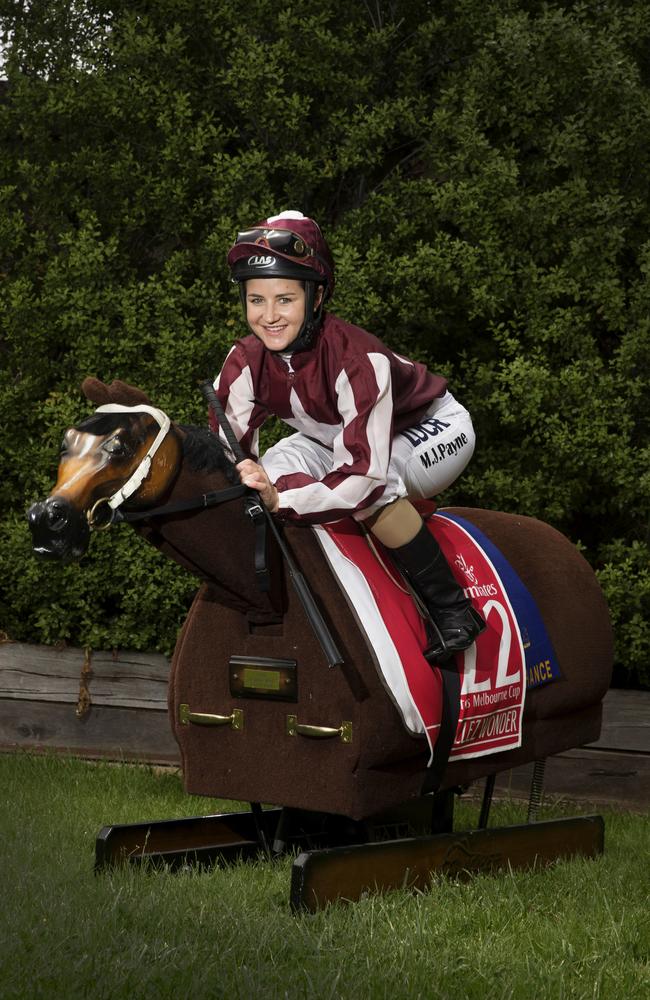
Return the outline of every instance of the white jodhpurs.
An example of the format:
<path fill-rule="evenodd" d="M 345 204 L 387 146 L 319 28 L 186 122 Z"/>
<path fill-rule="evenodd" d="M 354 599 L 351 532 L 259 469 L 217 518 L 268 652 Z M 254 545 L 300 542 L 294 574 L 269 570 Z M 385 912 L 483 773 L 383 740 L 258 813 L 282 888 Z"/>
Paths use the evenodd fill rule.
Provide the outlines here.
<path fill-rule="evenodd" d="M 432 497 L 444 491 L 460 476 L 472 457 L 475 445 L 475 433 L 469 412 L 448 392 L 441 398 L 434 401 L 427 414 L 418 424 L 396 435 L 393 441 L 390 466 L 395 466 L 406 487 L 406 495 L 411 499 L 423 499 Z"/>
<path fill-rule="evenodd" d="M 472 457 L 475 444 L 475 434 L 469 413 L 448 391 L 443 397 L 434 400 L 426 415 L 415 425 L 395 435 L 393 439 L 385 491 L 378 503 L 352 514 L 356 519 L 363 520 L 386 505 L 400 498 L 419 499 L 431 498 L 448 488 L 460 475 Z M 302 472 L 319 480 L 332 471 L 332 450 L 301 433 L 295 433 L 281 440 L 264 454 L 260 461 L 273 483 L 282 476 Z"/>

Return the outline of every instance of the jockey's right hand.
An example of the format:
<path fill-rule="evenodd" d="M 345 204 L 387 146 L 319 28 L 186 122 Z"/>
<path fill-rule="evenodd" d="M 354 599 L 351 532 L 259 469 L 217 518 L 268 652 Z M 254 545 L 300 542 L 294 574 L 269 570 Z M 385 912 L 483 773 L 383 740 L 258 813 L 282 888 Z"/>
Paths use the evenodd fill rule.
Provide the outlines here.
<path fill-rule="evenodd" d="M 272 513 L 277 512 L 279 505 L 279 494 L 262 466 L 250 459 L 246 459 L 236 465 L 241 482 L 248 487 L 257 491 L 266 508 Z"/>

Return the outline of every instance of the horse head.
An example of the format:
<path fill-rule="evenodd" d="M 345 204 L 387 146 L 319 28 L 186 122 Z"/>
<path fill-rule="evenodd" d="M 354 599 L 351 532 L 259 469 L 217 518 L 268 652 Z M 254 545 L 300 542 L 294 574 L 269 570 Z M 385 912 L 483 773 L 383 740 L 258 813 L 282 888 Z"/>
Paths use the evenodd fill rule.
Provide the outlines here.
<path fill-rule="evenodd" d="M 80 559 L 87 550 L 91 531 L 107 527 L 112 523 L 117 508 L 123 503 L 136 510 L 155 503 L 168 492 L 177 473 L 181 448 L 179 435 L 165 414 L 153 406 L 142 391 L 119 381 L 106 385 L 98 380 L 87 378 L 81 388 L 89 400 L 99 405 L 96 413 L 66 431 L 63 439 L 56 486 L 44 501 L 33 504 L 27 515 L 32 535 L 34 551 L 40 556 L 65 560 Z"/>

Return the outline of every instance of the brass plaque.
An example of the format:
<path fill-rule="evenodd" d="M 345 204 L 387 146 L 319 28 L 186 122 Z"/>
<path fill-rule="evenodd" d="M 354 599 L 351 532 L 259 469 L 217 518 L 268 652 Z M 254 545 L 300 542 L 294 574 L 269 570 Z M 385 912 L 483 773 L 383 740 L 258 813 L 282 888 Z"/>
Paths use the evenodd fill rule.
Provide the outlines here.
<path fill-rule="evenodd" d="M 256 667 L 251 667 L 247 666 L 243 668 L 243 686 L 244 690 L 258 690 L 279 692 L 281 688 L 281 675 L 279 670 L 273 669 L 269 669 L 263 670 Z"/>
<path fill-rule="evenodd" d="M 231 696 L 239 698 L 253 698 L 294 702 L 298 701 L 297 682 L 297 665 L 295 660 L 260 657 L 250 657 L 234 655 L 229 660 L 229 678 Z"/>

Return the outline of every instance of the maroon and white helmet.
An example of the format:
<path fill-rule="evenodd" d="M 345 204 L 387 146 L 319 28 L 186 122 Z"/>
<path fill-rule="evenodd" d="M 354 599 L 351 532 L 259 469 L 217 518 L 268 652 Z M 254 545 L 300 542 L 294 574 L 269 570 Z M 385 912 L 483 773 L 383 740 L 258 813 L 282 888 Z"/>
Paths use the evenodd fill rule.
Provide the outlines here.
<path fill-rule="evenodd" d="M 317 223 L 312 219 L 297 211 L 288 211 L 261 221 L 257 225 L 238 233 L 236 241 L 230 250 L 227 259 L 233 281 L 242 282 L 250 278 L 283 277 L 312 282 L 324 287 L 324 301 L 332 296 L 335 283 L 335 271 L 332 255 Z"/>

